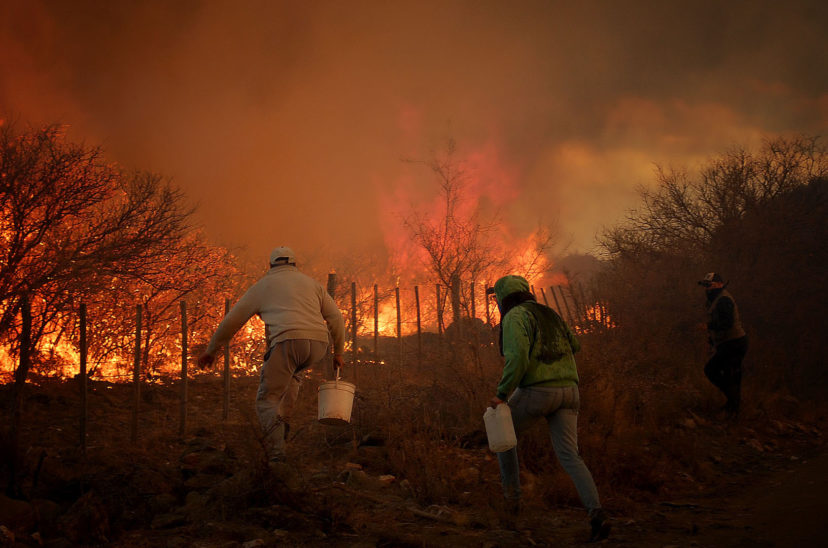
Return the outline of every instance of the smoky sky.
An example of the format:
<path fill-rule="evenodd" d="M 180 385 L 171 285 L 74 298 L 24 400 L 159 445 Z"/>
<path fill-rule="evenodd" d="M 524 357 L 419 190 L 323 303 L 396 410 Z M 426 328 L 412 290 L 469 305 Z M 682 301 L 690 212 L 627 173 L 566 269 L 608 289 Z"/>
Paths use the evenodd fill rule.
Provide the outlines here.
<path fill-rule="evenodd" d="M 546 2 L 455 2 L 99 1 L 0 0 L 0 117 L 25 124 L 66 123 L 73 138 L 102 145 L 113 162 L 170 176 L 198 206 L 197 220 L 214 241 L 263 258 L 275 245 L 291 245 L 301 257 L 385 254 L 404 233 L 399 220 L 413 206 L 425 208 L 436 191 L 435 180 L 425 166 L 400 159 L 426 159 L 450 137 L 457 141 L 458 155 L 484 182 L 477 186 L 481 198 L 499 204 L 505 229 L 521 238 L 539 224 L 555 225 L 572 252 L 593 249 L 595 235 L 637 204 L 636 187 L 654 184 L 654 165 L 693 167 L 733 145 L 756 146 L 765 138 L 783 134 L 822 135 L 828 126 L 828 2 L 646 2 L 624 1 Z"/>

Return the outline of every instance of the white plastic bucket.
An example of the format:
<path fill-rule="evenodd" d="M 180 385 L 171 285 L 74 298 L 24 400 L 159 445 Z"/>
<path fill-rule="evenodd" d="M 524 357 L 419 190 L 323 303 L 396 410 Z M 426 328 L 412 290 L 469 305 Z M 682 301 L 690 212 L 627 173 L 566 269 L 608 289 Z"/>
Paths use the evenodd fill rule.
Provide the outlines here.
<path fill-rule="evenodd" d="M 318 421 L 323 424 L 330 425 L 343 425 L 349 423 L 351 416 L 354 395 L 355 393 L 355 385 L 351 383 L 339 380 L 327 381 L 320 385 L 318 389 Z"/>
<path fill-rule="evenodd" d="M 483 417 L 490 450 L 496 453 L 503 452 L 511 449 L 516 446 L 517 442 L 510 410 L 507 404 L 501 403 L 495 409 L 488 407 Z"/>

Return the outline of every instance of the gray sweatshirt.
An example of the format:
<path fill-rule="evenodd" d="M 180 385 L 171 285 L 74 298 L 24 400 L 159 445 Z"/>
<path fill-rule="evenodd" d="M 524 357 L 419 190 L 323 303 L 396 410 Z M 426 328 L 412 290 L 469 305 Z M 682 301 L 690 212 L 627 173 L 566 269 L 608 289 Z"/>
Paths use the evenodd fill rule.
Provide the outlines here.
<path fill-rule="evenodd" d="M 329 331 L 333 341 L 335 354 L 342 354 L 344 350 L 344 323 L 341 313 L 334 301 L 320 284 L 291 265 L 280 265 L 272 268 L 243 295 L 221 322 L 209 343 L 206 352 L 214 354 L 217 349 L 227 344 L 232 337 L 253 315 L 258 314 L 266 325 L 269 348 L 281 341 L 292 339 L 305 339 L 329 342 Z"/>

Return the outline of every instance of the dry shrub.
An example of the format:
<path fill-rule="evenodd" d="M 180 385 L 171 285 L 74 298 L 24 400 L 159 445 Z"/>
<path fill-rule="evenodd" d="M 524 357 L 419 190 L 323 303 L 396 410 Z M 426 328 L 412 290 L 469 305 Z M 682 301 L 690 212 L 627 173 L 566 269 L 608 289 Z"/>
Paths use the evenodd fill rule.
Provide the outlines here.
<path fill-rule="evenodd" d="M 392 361 L 360 371 L 355 438 L 377 434 L 386 440 L 386 471 L 409 483 L 413 495 L 420 504 L 468 504 L 496 507 L 500 499 L 499 474 L 495 457 L 486 448 L 481 416 L 500 378 L 503 363 L 495 348 L 485 343 L 475 348 L 466 343 L 431 348 L 421 365 L 409 364 L 403 367 Z M 698 450 L 690 443 L 671 439 L 674 429 L 693 412 L 701 412 L 704 383 L 698 358 L 681 348 L 658 353 L 648 344 L 633 345 L 614 331 L 582 335 L 583 352 L 577 356 L 581 378 L 581 411 L 578 423 L 581 452 L 604 497 L 648 499 L 659 495 L 674 478 L 677 467 L 695 472 Z M 525 498 L 551 504 L 579 504 L 573 485 L 557 463 L 547 429 L 539 424 L 520 439 L 519 450 Z"/>
<path fill-rule="evenodd" d="M 582 352 L 576 356 L 579 365 L 581 404 L 579 416 L 579 443 L 581 454 L 594 477 L 602 498 L 648 500 L 663 495 L 681 472 L 695 476 L 703 475 L 699 463 L 705 461 L 706 453 L 691 437 L 676 436 L 676 431 L 697 413 L 707 415 L 708 401 L 716 393 L 707 390 L 701 369 L 704 362 L 680 349 L 646 344 L 634 345 L 616 330 L 582 335 Z M 571 481 L 558 464 L 545 425 L 529 431 L 519 445 L 522 467 L 530 474 L 541 478 L 539 494 L 545 501 L 554 504 L 579 504 Z"/>
<path fill-rule="evenodd" d="M 375 436 L 384 440 L 387 472 L 408 483 L 411 493 L 420 504 L 461 504 L 478 499 L 484 491 L 482 484 L 487 474 L 497 481 L 497 466 L 492 455 L 485 450 L 485 436 L 482 432 L 482 415 L 499 376 L 499 365 L 491 357 L 490 347 L 473 348 L 469 342 L 461 342 L 455 345 L 443 345 L 427 348 L 422 361 L 400 365 L 388 359 L 385 365 L 366 368 L 360 371 L 356 415 L 356 437 Z M 480 470 L 481 455 L 491 463 L 492 470 L 485 472 Z"/>

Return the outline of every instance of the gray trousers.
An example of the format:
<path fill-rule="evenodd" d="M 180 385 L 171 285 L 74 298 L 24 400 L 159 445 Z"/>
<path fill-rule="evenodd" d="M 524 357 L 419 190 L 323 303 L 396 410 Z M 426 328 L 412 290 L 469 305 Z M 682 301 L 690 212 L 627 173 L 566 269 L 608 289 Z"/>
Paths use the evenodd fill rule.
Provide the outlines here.
<path fill-rule="evenodd" d="M 578 452 L 577 433 L 577 419 L 579 407 L 579 392 L 577 386 L 569 387 L 538 387 L 518 388 L 509 399 L 509 405 L 516 434 L 518 437 L 541 418 L 546 420 L 554 450 L 561 465 L 573 481 L 582 503 L 589 510 L 600 508 L 598 492 L 591 474 Z M 516 447 L 508 451 L 497 453 L 505 498 L 513 500 L 520 498 L 519 466 Z"/>
<path fill-rule="evenodd" d="M 325 342 L 302 339 L 293 339 L 280 342 L 273 346 L 270 355 L 261 368 L 259 386 L 256 399 L 256 410 L 264 435 L 269 458 L 283 456 L 285 451 L 285 424 L 290 418 L 301 382 L 300 372 L 319 363 L 327 356 L 329 345 Z"/>

